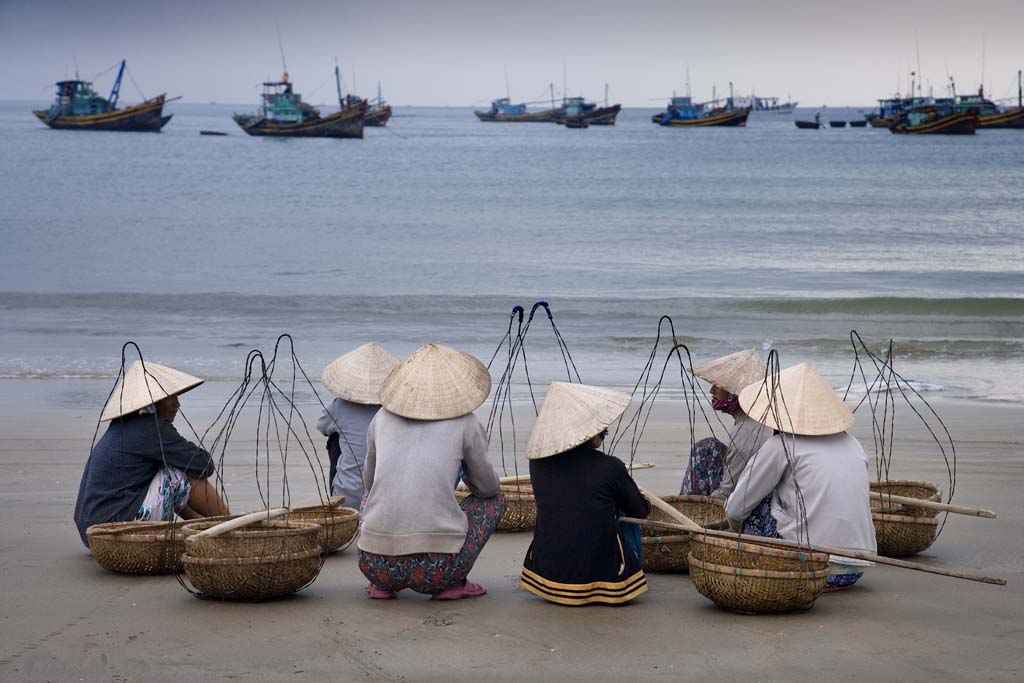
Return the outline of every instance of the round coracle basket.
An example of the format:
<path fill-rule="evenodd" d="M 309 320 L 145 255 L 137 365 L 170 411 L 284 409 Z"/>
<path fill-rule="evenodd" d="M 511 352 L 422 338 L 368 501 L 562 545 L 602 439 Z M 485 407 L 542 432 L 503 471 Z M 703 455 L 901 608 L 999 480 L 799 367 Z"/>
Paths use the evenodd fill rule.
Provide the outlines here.
<path fill-rule="evenodd" d="M 359 517 L 359 511 L 352 508 L 327 505 L 296 508 L 285 518 L 291 520 L 310 522 L 317 524 L 320 528 L 319 544 L 325 553 L 333 553 L 345 547 L 355 536 L 358 529 Z"/>
<path fill-rule="evenodd" d="M 664 496 L 662 500 L 701 526 L 708 528 L 724 528 L 725 516 L 724 501 L 706 496 L 686 495 Z M 647 519 L 653 521 L 676 523 L 669 515 L 653 507 Z M 657 529 L 641 526 L 641 537 L 654 537 L 666 532 L 662 532 Z M 679 532 L 670 532 L 676 534 Z"/>
<path fill-rule="evenodd" d="M 121 573 L 147 575 L 173 574 L 181 571 L 181 557 L 185 552 L 185 537 L 182 529 L 171 526 L 166 522 L 127 521 L 92 525 L 87 530 L 90 551 L 98 564 L 108 570 Z"/>
<path fill-rule="evenodd" d="M 918 499 L 934 502 L 941 502 L 941 495 L 937 486 L 928 482 L 907 480 L 890 480 L 870 482 L 870 490 L 874 492 Z M 935 517 L 939 514 L 937 510 L 909 507 L 900 504 L 884 501 L 871 500 L 872 511 L 892 515 L 902 515 L 916 517 Z"/>
<path fill-rule="evenodd" d="M 872 512 L 878 554 L 896 558 L 912 556 L 925 550 L 935 541 L 939 522 L 933 517 L 886 514 L 877 512 Z"/>
<path fill-rule="evenodd" d="M 310 521 L 276 519 L 269 522 L 263 521 L 213 537 L 196 537 L 197 533 L 221 523 L 216 521 L 202 521 L 184 525 L 186 552 L 193 558 L 258 558 L 273 559 L 285 555 L 319 549 L 320 525 Z"/>
<path fill-rule="evenodd" d="M 195 591 L 204 596 L 230 600 L 259 601 L 285 596 L 304 588 L 315 580 L 323 564 L 322 549 L 316 545 L 313 549 L 273 556 L 253 557 L 196 557 L 186 553 L 182 558 L 184 572 Z"/>
<path fill-rule="evenodd" d="M 528 480 L 523 482 L 501 483 L 501 489 L 505 498 L 505 509 L 498 524 L 497 531 L 520 531 L 531 530 L 535 528 L 537 515 L 536 502 L 533 492 L 532 485 Z M 456 497 L 460 502 L 469 496 L 469 491 L 461 485 L 455 492 Z"/>
<path fill-rule="evenodd" d="M 691 554 L 703 562 L 735 567 L 741 569 L 752 569 L 789 572 L 808 572 L 827 568 L 829 560 L 828 554 L 791 548 L 774 544 L 769 539 L 752 536 L 739 540 L 708 535 L 697 532 L 691 532 Z"/>
<path fill-rule="evenodd" d="M 691 576 L 698 591 L 723 609 L 744 614 L 782 613 L 809 609 L 824 590 L 829 572 L 826 559 L 824 568 L 805 571 L 779 571 L 763 569 L 747 569 L 701 561 L 691 553 L 688 558 Z"/>
<path fill-rule="evenodd" d="M 641 526 L 643 553 L 643 567 L 645 571 L 656 573 L 684 573 L 688 571 L 687 557 L 690 551 L 690 537 L 687 533 L 671 532 Z M 706 528 L 723 529 L 727 527 L 723 501 L 704 496 L 669 496 L 662 499 L 676 509 Z M 657 521 L 676 522 L 663 512 L 654 507 L 648 519 Z"/>

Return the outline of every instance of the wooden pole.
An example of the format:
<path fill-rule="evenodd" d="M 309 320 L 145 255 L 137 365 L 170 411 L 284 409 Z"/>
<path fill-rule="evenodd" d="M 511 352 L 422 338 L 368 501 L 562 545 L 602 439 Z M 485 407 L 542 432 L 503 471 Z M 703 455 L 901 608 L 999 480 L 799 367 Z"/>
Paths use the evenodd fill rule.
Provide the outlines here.
<path fill-rule="evenodd" d="M 907 497 L 872 491 L 870 495 L 871 499 L 887 503 L 898 504 L 903 506 L 942 511 L 965 515 L 992 519 L 996 518 L 996 513 L 989 510 L 979 509 Z"/>
<path fill-rule="evenodd" d="M 801 543 L 784 539 L 766 538 L 708 529 L 693 529 L 688 525 L 670 523 L 624 517 L 618 521 L 658 528 L 685 531 L 756 543 L 760 541 L 776 545 L 825 553 L 869 561 L 880 564 L 995 585 L 1007 585 L 1006 579 L 973 574 L 952 570 L 948 570 L 886 557 L 862 551 Z"/>
<path fill-rule="evenodd" d="M 656 508 L 675 520 L 689 531 L 703 531 L 703 528 L 691 519 L 670 505 L 661 498 L 640 486 L 640 491 L 649 502 Z M 619 520 L 626 521 L 626 517 Z"/>
<path fill-rule="evenodd" d="M 216 537 L 233 530 L 265 520 L 270 520 L 284 515 L 289 512 L 289 508 L 276 508 L 278 509 L 266 510 L 250 513 L 234 519 L 223 522 L 196 534 L 193 538 L 206 537 L 204 538 Z"/>
<path fill-rule="evenodd" d="M 502 477 L 498 480 L 502 484 L 507 484 L 523 482 L 530 480 L 530 474 L 525 474 L 523 475 L 513 475 Z M 630 467 L 627 468 L 631 471 L 654 468 L 657 466 L 653 463 L 637 463 Z"/>

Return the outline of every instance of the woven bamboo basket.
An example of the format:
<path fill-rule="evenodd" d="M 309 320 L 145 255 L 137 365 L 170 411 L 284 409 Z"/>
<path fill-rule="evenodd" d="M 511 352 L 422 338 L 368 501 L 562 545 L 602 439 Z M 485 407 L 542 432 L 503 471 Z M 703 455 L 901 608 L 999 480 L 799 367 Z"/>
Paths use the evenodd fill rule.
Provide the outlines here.
<path fill-rule="evenodd" d="M 874 523 L 878 555 L 897 558 L 912 556 L 925 550 L 934 542 L 938 527 L 938 521 L 932 517 L 885 514 L 872 511 L 872 519 Z"/>
<path fill-rule="evenodd" d="M 691 519 L 698 524 L 704 527 L 721 523 L 725 520 L 725 511 L 723 501 L 706 496 L 676 495 L 678 496 L 666 496 L 661 499 Z M 676 520 L 660 510 L 653 508 L 647 519 L 661 522 L 676 523 Z M 641 526 L 641 537 L 654 537 L 662 533 L 656 529 Z"/>
<path fill-rule="evenodd" d="M 729 566 L 741 569 L 750 569 L 789 572 L 807 572 L 827 568 L 829 560 L 828 554 L 799 550 L 774 544 L 768 538 L 752 537 L 743 541 L 691 532 L 691 552 L 697 559 L 707 563 Z"/>
<path fill-rule="evenodd" d="M 744 614 L 782 613 L 809 609 L 824 590 L 829 572 L 827 561 L 808 563 L 814 566 L 823 565 L 823 568 L 804 571 L 778 571 L 762 569 L 746 569 L 700 561 L 691 553 L 688 559 L 691 575 L 695 586 L 699 592 L 723 609 Z"/>
<path fill-rule="evenodd" d="M 184 526 L 186 552 L 193 558 L 226 558 L 234 560 L 240 558 L 273 558 L 319 548 L 320 526 L 314 522 L 295 520 L 286 521 L 278 519 L 269 522 L 265 521 L 228 532 L 216 537 L 195 537 L 199 532 L 221 523 L 214 521 L 206 521 L 191 523 Z"/>
<path fill-rule="evenodd" d="M 535 528 L 537 515 L 536 503 L 531 483 L 527 482 L 503 483 L 501 488 L 505 498 L 505 509 L 497 527 L 497 531 L 520 531 L 531 530 Z M 460 502 L 470 495 L 468 490 L 460 486 L 455 492 L 456 497 Z"/>
<path fill-rule="evenodd" d="M 905 480 L 891 480 L 870 482 L 870 491 L 919 499 L 934 502 L 941 502 L 941 495 L 937 486 L 928 482 Z M 903 505 L 884 501 L 871 500 L 872 511 L 886 514 L 919 517 L 935 517 L 939 511 L 921 508 L 906 507 Z"/>
<path fill-rule="evenodd" d="M 690 551 L 690 538 L 688 534 L 661 535 L 661 530 L 641 526 L 643 553 L 643 567 L 645 571 L 656 573 L 686 573 L 688 569 L 687 557 Z M 676 509 L 706 528 L 721 529 L 726 527 L 724 504 L 719 500 L 703 496 L 670 496 L 663 499 Z M 658 521 L 675 522 L 668 515 L 654 508 L 648 518 Z"/>
<path fill-rule="evenodd" d="M 359 515 L 358 510 L 352 508 L 324 505 L 293 509 L 286 519 L 301 521 L 312 522 L 320 526 L 319 544 L 325 553 L 333 553 L 347 545 L 355 536 L 358 529 Z"/>
<path fill-rule="evenodd" d="M 181 557 L 185 552 L 185 536 L 181 528 L 169 528 L 167 522 L 151 522 L 131 521 L 99 524 L 91 526 L 86 530 L 92 557 L 107 570 L 127 574 L 154 575 L 178 573 L 181 569 Z M 119 528 L 126 528 L 124 533 L 108 533 Z M 147 531 L 148 526 L 160 528 Z"/>
<path fill-rule="evenodd" d="M 194 589 L 204 596 L 231 600 L 258 601 L 272 599 L 293 593 L 307 586 L 315 580 L 323 563 L 322 550 L 316 545 L 313 549 L 273 556 L 251 557 L 195 557 L 186 553 L 182 558 L 183 569 Z"/>

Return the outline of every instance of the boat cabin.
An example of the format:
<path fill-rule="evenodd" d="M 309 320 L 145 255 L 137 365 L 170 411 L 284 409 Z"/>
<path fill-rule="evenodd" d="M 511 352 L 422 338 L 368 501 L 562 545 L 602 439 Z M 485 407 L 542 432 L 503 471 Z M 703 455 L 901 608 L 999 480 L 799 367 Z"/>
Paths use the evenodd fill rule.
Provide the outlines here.
<path fill-rule="evenodd" d="M 565 99 L 564 106 L 564 114 L 567 116 L 572 117 L 581 116 L 594 108 L 592 106 L 588 108 L 583 97 L 570 97 Z"/>
<path fill-rule="evenodd" d="M 57 92 L 54 107 L 62 116 L 86 116 L 106 113 L 112 110 L 108 100 L 100 96 L 93 90 L 92 83 L 80 80 L 67 80 L 56 82 Z"/>
<path fill-rule="evenodd" d="M 492 101 L 491 106 L 493 113 L 505 115 L 522 115 L 527 113 L 527 108 L 526 104 L 511 104 L 510 98 L 501 98 L 496 100 Z"/>
<path fill-rule="evenodd" d="M 304 109 L 300 94 L 293 92 L 291 83 L 286 79 L 276 82 L 264 82 L 262 97 L 262 114 L 264 118 L 281 123 L 302 123 L 304 116 Z"/>

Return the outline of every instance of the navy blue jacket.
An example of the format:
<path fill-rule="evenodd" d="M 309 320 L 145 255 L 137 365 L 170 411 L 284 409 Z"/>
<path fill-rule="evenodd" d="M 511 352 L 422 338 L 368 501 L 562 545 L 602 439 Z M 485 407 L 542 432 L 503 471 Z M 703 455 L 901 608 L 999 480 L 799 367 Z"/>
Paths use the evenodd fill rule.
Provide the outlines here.
<path fill-rule="evenodd" d="M 215 472 L 214 463 L 209 453 L 181 436 L 168 419 L 149 414 L 127 416 L 113 420 L 105 433 L 96 444 L 85 466 L 75 507 L 74 520 L 83 542 L 88 546 L 86 531 L 89 526 L 100 523 L 133 520 L 137 515 L 152 479 L 164 466 L 179 468 L 192 478 L 207 478 Z"/>

